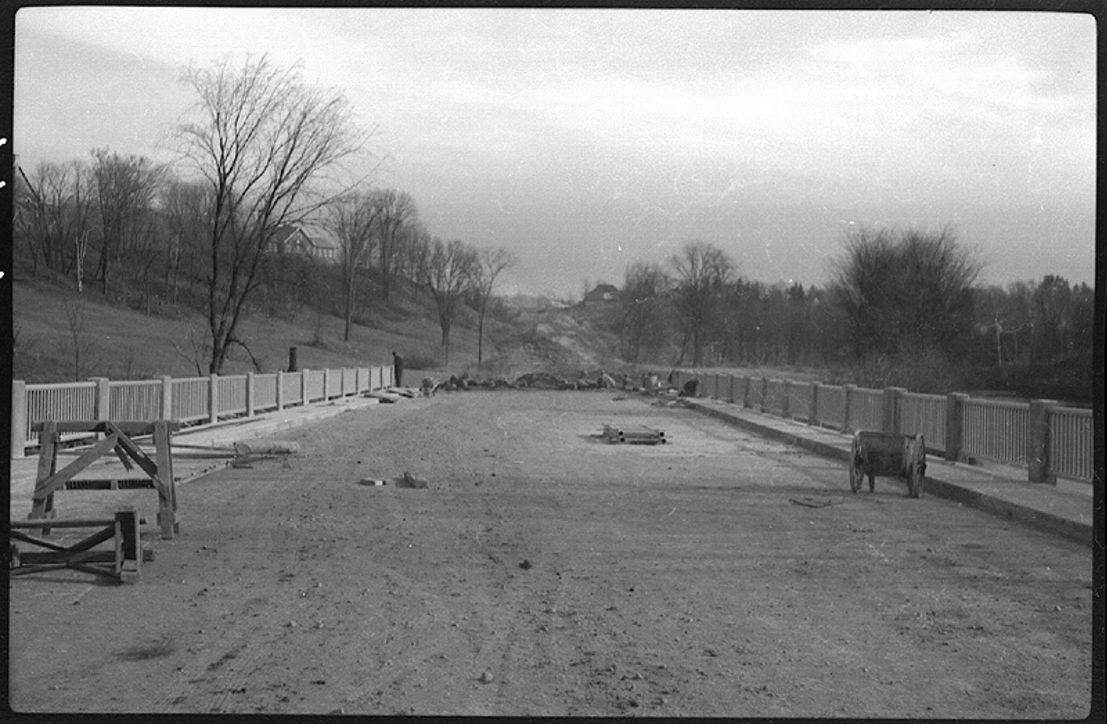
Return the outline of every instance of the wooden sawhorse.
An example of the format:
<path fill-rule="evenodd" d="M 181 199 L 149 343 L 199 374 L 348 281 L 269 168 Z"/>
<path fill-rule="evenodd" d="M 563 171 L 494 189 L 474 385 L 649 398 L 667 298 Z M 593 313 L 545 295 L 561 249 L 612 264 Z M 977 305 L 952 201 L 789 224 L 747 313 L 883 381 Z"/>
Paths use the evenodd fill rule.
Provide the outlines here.
<path fill-rule="evenodd" d="M 100 530 L 72 545 L 64 546 L 37 538 L 19 529 L 41 528 L 42 524 L 31 520 L 10 522 L 9 538 L 48 549 L 47 551 L 23 552 L 13 542 L 10 547 L 9 575 L 20 575 L 60 567 L 73 569 L 115 579 L 122 583 L 135 583 L 141 574 L 141 562 L 154 560 L 153 550 L 142 550 L 139 527 L 142 522 L 133 508 L 125 507 L 116 511 L 114 519 L 98 520 L 53 520 L 50 525 L 55 528 L 102 528 Z M 92 550 L 98 544 L 114 539 L 114 551 Z"/>
<path fill-rule="evenodd" d="M 159 501 L 158 524 L 164 538 L 172 538 L 179 530 L 171 450 L 171 434 L 181 428 L 179 422 L 160 420 L 155 422 L 67 421 L 46 421 L 34 424 L 31 429 L 40 433 L 40 452 L 32 510 L 27 518 L 34 520 L 54 518 L 54 493 L 67 488 L 98 489 L 118 489 L 122 487 L 151 487 L 157 490 Z M 119 480 L 105 479 L 73 481 L 73 477 L 104 455 L 114 451 L 127 470 L 133 469 L 132 460 L 150 480 L 126 481 L 127 486 L 121 486 Z M 87 432 L 104 433 L 104 437 L 61 470 L 57 470 L 57 461 L 59 434 L 64 432 Z M 153 435 L 156 461 L 152 460 L 130 438 L 142 435 Z M 50 525 L 33 526 L 41 529 L 44 535 L 49 534 Z"/>

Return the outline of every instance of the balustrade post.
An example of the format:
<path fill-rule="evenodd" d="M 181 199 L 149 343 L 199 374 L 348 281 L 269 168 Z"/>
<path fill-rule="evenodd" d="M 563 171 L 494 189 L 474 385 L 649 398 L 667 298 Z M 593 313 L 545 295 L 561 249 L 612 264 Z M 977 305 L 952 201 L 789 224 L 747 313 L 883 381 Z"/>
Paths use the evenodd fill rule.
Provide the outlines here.
<path fill-rule="evenodd" d="M 96 389 L 94 411 L 94 419 L 99 421 L 110 419 L 110 390 L 109 379 L 104 377 L 91 377 L 90 380 L 96 383 Z"/>
<path fill-rule="evenodd" d="M 1028 463 L 1028 478 L 1030 482 L 1056 485 L 1058 479 L 1050 471 L 1051 462 L 1049 458 L 1050 436 L 1050 415 L 1053 409 L 1057 404 L 1057 400 L 1038 399 L 1029 401 L 1029 419 L 1026 444 L 1026 455 Z"/>
<path fill-rule="evenodd" d="M 219 409 L 219 376 L 213 373 L 209 375 L 209 423 L 213 424 L 218 421 Z"/>
<path fill-rule="evenodd" d="M 308 386 L 309 370 L 306 368 L 300 371 L 301 379 L 301 404 L 305 406 L 309 403 L 308 393 L 309 394 Z"/>
<path fill-rule="evenodd" d="M 10 436 L 10 458 L 15 459 L 25 457 L 25 450 L 27 439 L 27 394 L 25 381 L 19 380 L 12 380 L 12 389 L 11 421 Z"/>
<path fill-rule="evenodd" d="M 255 372 L 247 372 L 246 389 L 246 417 L 252 417 L 255 415 Z"/>
<path fill-rule="evenodd" d="M 769 381 L 769 377 L 762 377 L 762 388 L 761 401 L 758 412 L 766 412 L 767 408 Z"/>
<path fill-rule="evenodd" d="M 781 385 L 782 394 L 781 415 L 784 419 L 791 419 L 791 382 L 784 378 Z"/>
<path fill-rule="evenodd" d="M 750 399 L 751 383 L 751 379 L 750 375 L 743 375 L 742 406 L 745 410 L 751 407 Z"/>
<path fill-rule="evenodd" d="M 852 434 L 851 420 L 852 406 L 854 396 L 857 386 L 853 384 L 843 384 L 843 416 L 841 432 L 845 434 Z"/>
<path fill-rule="evenodd" d="M 728 374 L 728 385 L 727 402 L 733 404 L 735 401 L 734 389 L 735 381 L 735 376 L 731 374 Z"/>
<path fill-rule="evenodd" d="M 899 411 L 901 397 L 907 390 L 901 387 L 885 387 L 882 394 L 882 414 L 881 431 L 887 433 L 898 433 L 900 430 L 899 417 L 898 411 Z"/>
<path fill-rule="evenodd" d="M 327 401 L 329 398 L 330 386 L 329 382 L 331 370 L 328 368 L 323 369 L 323 401 Z"/>
<path fill-rule="evenodd" d="M 963 446 L 963 409 L 965 401 L 969 399 L 969 394 L 955 392 L 947 394 L 946 413 L 946 435 L 944 455 L 945 460 L 951 462 L 957 462 L 961 457 Z"/>
<path fill-rule="evenodd" d="M 160 419 L 167 420 L 172 420 L 172 378 L 169 376 L 161 376 L 161 392 L 160 415 Z"/>
<path fill-rule="evenodd" d="M 818 408 L 820 383 L 816 381 L 812 381 L 810 387 L 810 399 L 807 423 L 810 426 L 819 426 L 819 415 Z"/>
<path fill-rule="evenodd" d="M 283 370 L 278 370 L 276 373 L 276 393 L 275 397 L 276 407 L 278 411 L 282 410 L 284 405 L 283 396 L 284 396 L 283 389 L 283 378 L 284 374 Z"/>

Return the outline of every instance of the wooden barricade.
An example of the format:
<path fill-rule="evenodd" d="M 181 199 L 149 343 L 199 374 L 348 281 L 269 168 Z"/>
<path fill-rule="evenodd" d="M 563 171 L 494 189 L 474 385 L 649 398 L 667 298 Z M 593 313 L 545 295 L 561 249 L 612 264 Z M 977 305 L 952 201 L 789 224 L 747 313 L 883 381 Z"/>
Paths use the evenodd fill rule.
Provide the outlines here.
<path fill-rule="evenodd" d="M 71 545 L 65 546 L 37 538 L 22 530 L 42 527 L 34 521 L 10 521 L 9 539 L 49 549 L 46 551 L 21 551 L 14 541 L 10 546 L 9 575 L 20 575 L 60 567 L 73 569 L 115 579 L 123 583 L 134 583 L 140 578 L 142 561 L 153 561 L 153 550 L 142 550 L 139 528 L 142 522 L 133 508 L 123 507 L 116 512 L 114 519 L 96 520 L 55 520 L 51 523 L 54 528 L 101 528 L 97 532 Z M 92 549 L 98 545 L 114 539 L 114 551 Z"/>
<path fill-rule="evenodd" d="M 159 500 L 158 524 L 164 538 L 172 538 L 179 528 L 171 452 L 171 433 L 180 429 L 180 423 L 164 420 L 151 422 L 139 421 L 122 422 L 100 421 L 47 421 L 34 424 L 33 430 L 40 432 L 40 453 L 32 509 L 28 519 L 54 519 L 54 493 L 65 489 L 117 489 L 131 487 L 156 488 Z M 74 477 L 104 455 L 113 451 L 128 471 L 133 469 L 133 461 L 149 479 L 137 480 L 100 479 L 73 481 Z M 94 432 L 106 435 L 61 470 L 57 470 L 57 462 L 59 434 L 65 432 Z M 131 438 L 152 434 L 156 460 L 152 460 Z M 50 526 L 33 526 L 42 529 L 43 535 L 49 534 Z"/>

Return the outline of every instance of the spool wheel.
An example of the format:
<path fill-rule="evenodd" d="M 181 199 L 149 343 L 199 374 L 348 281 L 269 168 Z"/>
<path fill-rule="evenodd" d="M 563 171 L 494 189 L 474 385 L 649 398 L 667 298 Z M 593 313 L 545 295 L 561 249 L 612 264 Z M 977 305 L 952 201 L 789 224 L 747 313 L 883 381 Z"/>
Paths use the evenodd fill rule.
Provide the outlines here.
<path fill-rule="evenodd" d="M 853 493 L 857 493 L 861 488 L 863 480 L 863 474 L 858 466 L 859 450 L 859 445 L 858 438 L 855 436 L 852 441 L 851 445 L 849 475 L 850 486 Z"/>
<path fill-rule="evenodd" d="M 911 446 L 911 457 L 908 480 L 908 489 L 910 497 L 915 498 L 919 498 L 921 494 L 921 486 L 926 467 L 925 460 L 925 442 L 923 437 L 920 435 L 916 437 Z"/>
<path fill-rule="evenodd" d="M 919 498 L 921 489 L 921 477 L 918 463 L 914 461 L 909 466 L 907 478 L 908 492 L 910 498 Z"/>

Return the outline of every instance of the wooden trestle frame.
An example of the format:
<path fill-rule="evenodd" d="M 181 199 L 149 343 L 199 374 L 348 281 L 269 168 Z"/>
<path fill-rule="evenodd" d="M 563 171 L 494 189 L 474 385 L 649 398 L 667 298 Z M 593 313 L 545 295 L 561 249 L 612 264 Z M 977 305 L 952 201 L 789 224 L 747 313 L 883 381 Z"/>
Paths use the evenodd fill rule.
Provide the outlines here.
<path fill-rule="evenodd" d="M 152 421 L 46 421 L 34 424 L 32 429 L 40 433 L 40 452 L 30 520 L 54 519 L 54 493 L 67 488 L 116 489 L 123 487 L 152 487 L 157 490 L 159 501 L 158 523 L 163 538 L 172 538 L 179 530 L 171 450 L 171 434 L 180 428 L 180 423 L 166 420 Z M 133 469 L 132 461 L 145 473 L 149 481 L 104 479 L 73 481 L 73 477 L 104 455 L 114 451 L 128 471 Z M 103 433 L 105 437 L 80 454 L 77 458 L 59 471 L 57 465 L 59 434 L 64 432 L 77 433 Z M 156 460 L 151 460 L 131 438 L 152 434 Z M 45 526 L 40 526 L 44 535 L 49 534 L 50 526 Z"/>
<path fill-rule="evenodd" d="M 65 546 L 37 538 L 18 529 L 38 528 L 39 524 L 31 520 L 10 522 L 9 538 L 13 541 L 28 543 L 48 550 L 23 552 L 13 542 L 10 547 L 9 575 L 20 575 L 56 568 L 69 568 L 111 578 L 123 583 L 134 583 L 139 579 L 142 561 L 153 561 L 153 550 L 142 550 L 139 527 L 142 522 L 131 507 L 122 507 L 115 514 L 114 519 L 94 520 L 75 519 L 52 521 L 53 528 L 100 528 L 100 530 L 73 544 Z M 114 540 L 114 551 L 92 549 L 101 543 Z"/>

